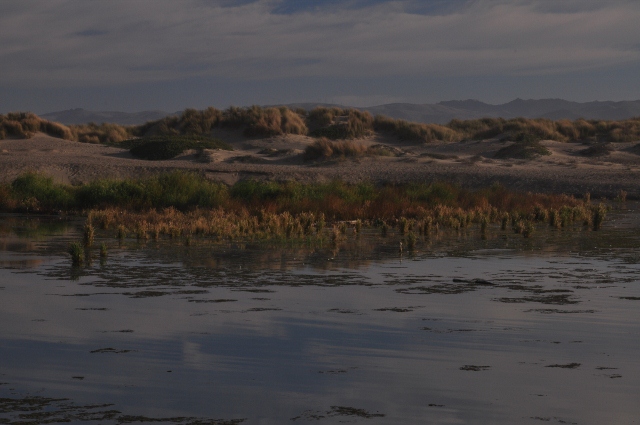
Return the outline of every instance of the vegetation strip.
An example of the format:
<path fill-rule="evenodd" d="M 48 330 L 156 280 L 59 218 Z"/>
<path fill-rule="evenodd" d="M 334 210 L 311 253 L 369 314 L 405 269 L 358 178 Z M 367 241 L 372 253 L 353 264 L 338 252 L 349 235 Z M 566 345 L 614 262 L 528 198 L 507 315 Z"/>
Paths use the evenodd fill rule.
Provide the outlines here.
<path fill-rule="evenodd" d="M 239 130 L 247 137 L 268 137 L 285 134 L 295 134 L 330 139 L 356 139 L 376 133 L 390 134 L 401 140 L 425 143 L 436 141 L 453 142 L 467 139 L 480 140 L 497 138 L 528 144 L 541 140 L 553 140 L 563 142 L 579 141 L 592 143 L 631 142 L 640 140 L 640 118 L 616 121 L 579 119 L 575 120 L 561 120 L 517 118 L 510 119 L 490 118 L 467 120 L 455 119 L 444 125 L 409 122 L 378 115 L 374 117 L 370 113 L 352 109 L 318 107 L 310 111 L 302 109 L 292 110 L 286 107 L 265 107 L 254 106 L 246 108 L 231 107 L 223 111 L 212 107 L 202 110 L 186 109 L 178 116 L 170 116 L 138 126 L 123 126 L 109 123 L 76 125 L 69 126 L 45 120 L 32 113 L 16 112 L 0 116 L 0 137 L 29 138 L 39 131 L 63 139 L 91 143 L 115 144 L 136 138 L 147 138 L 161 136 L 195 136 L 210 135 L 212 130 L 221 128 Z M 596 152 L 584 152 L 588 155 L 607 154 L 600 149 Z"/>
<path fill-rule="evenodd" d="M 120 239 L 133 236 L 139 239 L 158 238 L 162 236 L 184 238 L 185 245 L 190 245 L 195 237 L 210 237 L 215 239 L 340 240 L 351 234 L 359 234 L 364 227 L 378 227 L 383 236 L 393 227 L 404 238 L 399 250 L 414 250 L 419 237 L 426 237 L 443 229 L 459 230 L 475 225 L 479 225 L 482 237 L 487 235 L 489 223 L 499 223 L 502 230 L 510 229 L 528 238 L 534 231 L 537 222 L 560 228 L 579 224 L 598 230 L 604 220 L 608 209 L 602 204 L 591 204 L 589 199 L 581 200 L 564 195 L 549 195 L 511 192 L 498 185 L 475 191 L 466 190 L 454 185 L 442 183 L 377 186 L 365 183 L 351 185 L 340 181 L 313 184 L 242 181 L 230 187 L 209 181 L 196 173 L 174 172 L 138 180 L 101 180 L 80 186 L 56 184 L 51 178 L 38 174 L 24 174 L 10 184 L 0 185 L 0 211 L 87 214 L 83 241 L 69 245 L 69 253 L 76 265 L 84 261 L 84 248 L 93 244 L 96 229 L 110 230 Z M 100 246 L 101 256 L 107 257 L 106 246 Z"/>

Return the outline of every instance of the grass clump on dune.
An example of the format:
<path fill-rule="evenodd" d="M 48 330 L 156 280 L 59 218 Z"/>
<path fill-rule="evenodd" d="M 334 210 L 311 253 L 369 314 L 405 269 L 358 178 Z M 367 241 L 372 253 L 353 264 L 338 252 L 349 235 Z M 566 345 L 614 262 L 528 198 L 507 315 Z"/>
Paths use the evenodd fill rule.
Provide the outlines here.
<path fill-rule="evenodd" d="M 48 121 L 43 119 L 32 113 L 26 112 L 18 112 L 16 113 L 9 113 L 6 115 L 0 115 L 0 139 L 11 137 L 23 139 L 27 139 L 32 137 L 38 132 L 42 132 L 55 137 L 68 140 L 74 140 L 74 135 L 70 128 L 59 123 Z"/>
<path fill-rule="evenodd" d="M 160 120 L 149 122 L 136 128 L 137 136 L 166 135 L 206 135 L 216 128 L 223 128 L 242 129 L 245 136 L 250 137 L 269 137 L 284 134 L 307 134 L 308 130 L 304 121 L 304 117 L 286 107 L 274 108 L 264 108 L 257 106 L 247 108 L 231 107 L 223 111 L 211 107 L 201 111 L 193 109 L 187 109 L 178 117 L 167 117 Z"/>
<path fill-rule="evenodd" d="M 376 116 L 374 126 L 376 131 L 388 133 L 395 135 L 401 140 L 412 141 L 422 143 L 429 143 L 435 141 L 443 141 L 450 142 L 462 140 L 461 134 L 450 128 L 435 124 L 426 124 L 414 123 L 403 120 L 397 120 L 381 116 Z"/>
<path fill-rule="evenodd" d="M 341 139 L 352 139 L 361 138 L 372 134 L 374 119 L 370 113 L 352 109 L 331 108 L 319 107 L 309 112 L 307 119 L 309 127 L 313 130 L 309 134 L 314 137 L 320 137 L 334 140 Z"/>
<path fill-rule="evenodd" d="M 367 146 L 363 144 L 347 140 L 332 141 L 325 138 L 321 138 L 305 148 L 303 157 L 305 161 L 309 161 L 322 159 L 343 158 L 353 158 L 367 155 L 371 156 L 390 155 L 390 153 L 379 147 L 373 146 Z"/>
<path fill-rule="evenodd" d="M 545 147 L 535 137 L 528 133 L 519 133 L 514 139 L 514 143 L 502 148 L 495 153 L 493 157 L 500 159 L 520 159 L 529 160 L 537 158 L 541 156 L 551 155 L 551 152 Z"/>
<path fill-rule="evenodd" d="M 135 127 L 108 123 L 97 124 L 93 123 L 69 126 L 73 135 L 73 140 L 84 143 L 105 144 L 116 144 L 128 139 L 129 139 L 135 135 Z"/>

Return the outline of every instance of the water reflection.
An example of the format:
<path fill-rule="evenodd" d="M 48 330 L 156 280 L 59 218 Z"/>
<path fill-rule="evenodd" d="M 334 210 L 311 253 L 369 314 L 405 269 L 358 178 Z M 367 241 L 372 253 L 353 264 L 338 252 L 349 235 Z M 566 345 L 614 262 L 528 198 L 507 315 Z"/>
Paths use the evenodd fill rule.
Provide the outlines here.
<path fill-rule="evenodd" d="M 99 261 L 97 246 L 88 251 L 95 261 L 73 268 L 64 253 L 67 243 L 80 238 L 81 221 L 30 233 L 10 229 L 30 227 L 29 219 L 12 217 L 0 226 L 0 359 L 0 421 L 42 423 L 56 421 L 115 423 L 144 422 L 233 424 L 330 423 L 631 423 L 640 413 L 637 401 L 640 394 L 639 285 L 637 214 L 618 213 L 602 232 L 540 230 L 530 239 L 493 229 L 485 241 L 474 231 L 419 240 L 416 253 L 398 253 L 399 234 L 384 237 L 374 232 L 323 246 L 300 243 L 287 246 L 197 241 L 188 247 L 178 241 L 119 241 L 104 234 L 96 242 L 108 244 L 108 257 Z"/>

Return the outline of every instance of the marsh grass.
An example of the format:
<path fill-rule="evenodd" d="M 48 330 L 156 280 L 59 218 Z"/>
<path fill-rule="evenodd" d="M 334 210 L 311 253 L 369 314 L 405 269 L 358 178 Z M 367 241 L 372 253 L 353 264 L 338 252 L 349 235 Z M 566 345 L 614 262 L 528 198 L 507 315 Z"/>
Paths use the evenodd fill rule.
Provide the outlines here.
<path fill-rule="evenodd" d="M 82 265 L 85 259 L 85 256 L 83 244 L 78 242 L 74 242 L 69 245 L 67 252 L 71 255 L 72 263 L 75 267 L 76 266 Z"/>
<path fill-rule="evenodd" d="M 84 246 L 88 247 L 92 246 L 94 241 L 95 235 L 95 230 L 90 220 L 87 220 L 84 227 L 83 236 L 83 240 Z"/>
<path fill-rule="evenodd" d="M 85 229 L 85 243 L 90 244 L 96 229 L 115 229 L 115 236 L 122 240 L 133 233 L 138 240 L 155 239 L 165 236 L 173 238 L 206 236 L 220 239 L 251 238 L 284 240 L 328 237 L 324 232 L 327 226 L 339 232 L 341 238 L 351 234 L 359 234 L 364 227 L 381 227 L 383 234 L 396 227 L 400 235 L 416 234 L 428 235 L 440 228 L 458 231 L 477 225 L 487 234 L 489 223 L 502 223 L 503 229 L 509 221 L 515 226 L 519 223 L 549 222 L 552 227 L 566 228 L 580 222 L 597 230 L 606 216 L 606 207 L 593 205 L 565 195 L 549 195 L 512 192 L 498 185 L 475 191 L 444 183 L 375 186 L 369 183 L 349 184 L 339 181 L 310 184 L 295 182 L 278 183 L 249 180 L 241 181 L 230 187 L 209 181 L 195 173 L 174 172 L 140 180 L 102 180 L 79 186 L 60 185 L 41 175 L 29 174 L 21 176 L 10 185 L 0 186 L 0 191 L 7 195 L 3 203 L 4 211 L 85 212 L 89 215 Z M 526 226 L 518 232 L 525 234 Z"/>

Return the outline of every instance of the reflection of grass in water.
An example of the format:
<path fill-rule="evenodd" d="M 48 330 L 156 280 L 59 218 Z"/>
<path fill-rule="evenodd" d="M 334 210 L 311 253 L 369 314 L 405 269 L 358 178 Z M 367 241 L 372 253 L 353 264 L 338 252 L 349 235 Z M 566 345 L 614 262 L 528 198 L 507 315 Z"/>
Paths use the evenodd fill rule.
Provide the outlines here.
<path fill-rule="evenodd" d="M 38 239 L 51 236 L 58 236 L 67 234 L 72 227 L 67 219 L 60 217 L 37 217 L 31 216 L 27 218 L 23 216 L 3 217 L 0 223 L 0 235 L 5 235 L 14 234 L 19 237 L 23 238 Z"/>

